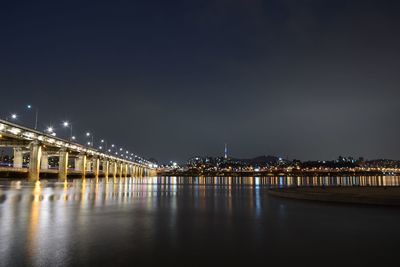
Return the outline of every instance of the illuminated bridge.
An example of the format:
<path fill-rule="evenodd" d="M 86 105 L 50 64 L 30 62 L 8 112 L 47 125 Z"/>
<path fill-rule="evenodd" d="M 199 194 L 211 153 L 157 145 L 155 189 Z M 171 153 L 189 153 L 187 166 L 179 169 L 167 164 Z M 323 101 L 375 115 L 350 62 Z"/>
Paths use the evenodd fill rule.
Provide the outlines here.
<path fill-rule="evenodd" d="M 61 180 L 65 180 L 69 176 L 79 176 L 83 178 L 87 176 L 97 177 L 102 176 L 107 178 L 109 177 L 120 178 L 129 176 L 138 177 L 155 175 L 156 171 L 151 163 L 143 159 L 134 157 L 135 158 L 120 157 L 105 153 L 92 147 L 88 147 L 80 144 L 62 139 L 43 132 L 38 131 L 12 123 L 0 119 L 0 147 L 13 149 L 14 154 L 12 164 L 0 167 L 0 172 L 18 173 L 22 173 L 26 175 L 30 181 L 37 181 L 41 175 L 47 174 L 56 176 Z M 49 159 L 54 157 L 58 158 L 58 168 L 49 168 Z"/>

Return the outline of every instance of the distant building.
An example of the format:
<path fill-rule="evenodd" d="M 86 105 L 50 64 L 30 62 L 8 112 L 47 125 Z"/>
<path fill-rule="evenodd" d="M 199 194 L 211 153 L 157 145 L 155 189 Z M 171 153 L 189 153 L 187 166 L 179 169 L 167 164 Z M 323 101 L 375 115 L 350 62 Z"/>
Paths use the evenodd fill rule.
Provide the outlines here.
<path fill-rule="evenodd" d="M 225 160 L 226 159 L 228 158 L 228 154 L 227 145 L 225 142 L 224 156 Z"/>

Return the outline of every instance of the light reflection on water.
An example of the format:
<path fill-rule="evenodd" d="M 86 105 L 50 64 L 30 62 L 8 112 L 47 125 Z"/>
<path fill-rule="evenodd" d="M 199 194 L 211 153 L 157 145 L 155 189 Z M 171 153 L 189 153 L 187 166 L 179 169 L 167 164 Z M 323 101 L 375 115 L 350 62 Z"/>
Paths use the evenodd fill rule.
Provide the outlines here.
<path fill-rule="evenodd" d="M 76 179 L 63 182 L 44 180 L 34 183 L 23 181 L 0 181 L 0 259 L 5 266 L 59 266 L 101 264 L 102 252 L 97 249 L 104 242 L 114 247 L 127 250 L 123 243 L 128 241 L 129 251 L 125 256 L 130 257 L 133 252 L 141 253 L 154 250 L 163 244 L 173 249 L 186 250 L 184 239 L 195 235 L 195 242 L 206 242 L 200 246 L 210 246 L 225 245 L 229 248 L 229 242 L 241 246 L 243 240 L 235 240 L 239 237 L 252 244 L 269 243 L 264 237 L 269 229 L 288 227 L 288 207 L 284 204 L 266 208 L 268 204 L 266 191 L 269 187 L 304 186 L 400 186 L 399 177 L 383 177 L 193 177 L 161 177 L 106 179 Z M 268 221 L 272 212 L 277 218 L 278 226 Z M 217 229 L 221 236 L 208 233 Z M 93 258 L 93 252 L 101 261 Z M 215 238 L 211 242 L 206 238 Z M 183 231 L 187 236 L 181 237 Z"/>
<path fill-rule="evenodd" d="M 300 186 L 400 186 L 400 176 L 360 176 L 358 177 L 189 177 L 158 177 L 107 179 L 102 178 L 92 179 L 75 179 L 63 182 L 59 182 L 52 180 L 44 180 L 34 183 L 30 183 L 23 180 L 6 180 L 0 181 L 0 204 L 9 201 L 14 203 L 21 202 L 33 202 L 32 210 L 37 209 L 36 204 L 45 201 L 51 202 L 62 201 L 67 203 L 74 202 L 79 202 L 82 207 L 95 207 L 104 205 L 108 203 L 129 203 L 134 198 L 148 198 L 160 196 L 172 196 L 184 192 L 179 188 L 187 185 L 194 197 L 196 207 L 204 207 L 203 198 L 212 191 L 216 194 L 224 194 L 228 198 L 232 196 L 232 192 L 244 187 L 251 187 L 256 196 L 262 191 L 268 188 Z M 210 187 L 216 189 L 210 191 Z"/>

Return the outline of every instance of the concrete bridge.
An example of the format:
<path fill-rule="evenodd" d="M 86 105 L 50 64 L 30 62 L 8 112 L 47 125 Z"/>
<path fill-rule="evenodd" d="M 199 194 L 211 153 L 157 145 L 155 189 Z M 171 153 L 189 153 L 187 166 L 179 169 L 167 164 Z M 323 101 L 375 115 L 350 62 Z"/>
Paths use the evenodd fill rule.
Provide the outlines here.
<path fill-rule="evenodd" d="M 0 172 L 13 172 L 23 174 L 31 181 L 37 181 L 42 174 L 52 174 L 57 176 L 61 180 L 65 180 L 70 175 L 80 176 L 84 178 L 89 175 L 96 177 L 102 176 L 107 177 L 121 178 L 130 176 L 139 177 L 156 175 L 156 171 L 149 162 L 140 159 L 128 160 L 126 158 L 111 155 L 90 147 L 88 147 L 41 132 L 2 120 L 0 120 L 0 147 L 12 148 L 14 154 L 12 166 L 0 167 Z M 52 157 L 58 159 L 58 167 L 49 168 L 49 161 Z"/>

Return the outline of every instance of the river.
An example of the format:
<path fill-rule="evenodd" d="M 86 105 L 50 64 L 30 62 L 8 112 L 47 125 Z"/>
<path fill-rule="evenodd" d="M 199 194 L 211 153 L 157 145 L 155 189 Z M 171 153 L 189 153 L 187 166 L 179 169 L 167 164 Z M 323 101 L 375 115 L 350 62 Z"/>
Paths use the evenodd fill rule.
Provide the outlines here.
<path fill-rule="evenodd" d="M 267 195 L 268 187 L 300 185 L 305 186 L 315 185 L 342 186 L 360 185 L 399 186 L 399 177 L 339 177 L 333 178 L 321 177 L 289 178 L 285 177 L 243 178 L 236 177 L 220 178 L 215 177 L 203 178 L 159 177 L 154 178 L 92 179 L 76 179 L 63 182 L 48 180 L 32 183 L 21 180 L 0 180 L 0 266 L 207 266 L 252 266 L 256 264 L 286 266 L 390 266 L 399 261 L 397 254 L 400 237 L 400 210 L 396 208 L 373 206 L 334 204 L 276 198 Z"/>

